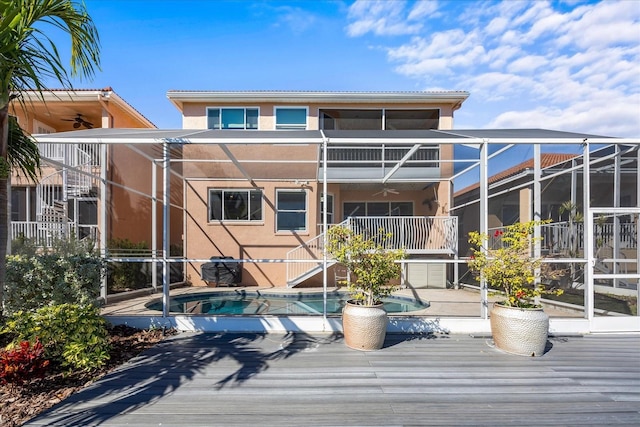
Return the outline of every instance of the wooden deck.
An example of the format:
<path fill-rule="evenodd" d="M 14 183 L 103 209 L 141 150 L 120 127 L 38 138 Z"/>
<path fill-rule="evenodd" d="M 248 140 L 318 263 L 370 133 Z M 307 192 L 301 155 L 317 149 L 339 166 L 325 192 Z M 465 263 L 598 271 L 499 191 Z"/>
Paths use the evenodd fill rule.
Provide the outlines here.
<path fill-rule="evenodd" d="M 493 348 L 489 338 L 464 335 L 388 335 L 383 351 L 363 352 L 347 349 L 339 335 L 183 334 L 164 342 L 26 425 L 87 426 L 395 426 L 453 426 L 640 425 L 640 335 L 594 335 L 550 338 L 546 354 L 538 359 L 505 354 Z"/>

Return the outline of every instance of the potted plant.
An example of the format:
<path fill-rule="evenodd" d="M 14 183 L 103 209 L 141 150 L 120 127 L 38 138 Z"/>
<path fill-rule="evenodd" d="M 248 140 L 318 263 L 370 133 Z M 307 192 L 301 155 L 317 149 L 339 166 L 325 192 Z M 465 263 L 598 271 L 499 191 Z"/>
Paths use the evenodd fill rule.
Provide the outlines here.
<path fill-rule="evenodd" d="M 398 288 L 388 282 L 401 276 L 401 265 L 395 261 L 404 259 L 406 252 L 402 249 L 386 249 L 384 243 L 389 241 L 392 235 L 380 229 L 375 235 L 368 237 L 343 226 L 336 226 L 329 229 L 327 251 L 337 262 L 343 264 L 349 272 L 351 280 L 346 280 L 341 283 L 347 285 L 351 297 L 343 309 L 343 331 L 346 345 L 351 348 L 362 350 L 373 350 L 382 348 L 386 334 L 387 322 L 387 314 L 383 305 L 382 299 Z"/>
<path fill-rule="evenodd" d="M 540 281 L 541 258 L 532 256 L 533 247 L 537 240 L 533 235 L 534 228 L 550 221 L 531 221 L 511 225 L 495 232 L 492 236 L 475 232 L 469 233 L 469 241 L 472 246 L 472 256 L 468 263 L 469 268 L 479 277 L 484 279 L 490 288 L 498 290 L 505 298 L 493 305 L 490 315 L 491 331 L 496 347 L 507 352 L 530 356 L 541 356 L 546 346 L 549 324 L 549 318 L 538 301 L 539 297 L 544 294 L 561 294 L 562 290 L 548 290 Z"/>

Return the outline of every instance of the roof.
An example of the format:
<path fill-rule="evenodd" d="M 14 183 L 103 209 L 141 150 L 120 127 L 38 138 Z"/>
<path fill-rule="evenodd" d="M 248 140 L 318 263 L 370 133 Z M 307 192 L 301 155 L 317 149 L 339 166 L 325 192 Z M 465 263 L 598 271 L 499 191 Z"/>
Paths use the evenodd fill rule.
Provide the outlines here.
<path fill-rule="evenodd" d="M 96 103 L 99 101 L 110 102 L 117 106 L 146 127 L 155 128 L 157 127 L 145 116 L 120 96 L 110 87 L 106 87 L 101 89 L 49 89 L 44 91 L 40 94 L 33 90 L 29 90 L 21 92 L 31 109 L 33 107 L 32 103 L 42 102 L 44 99 L 44 103 L 69 102 L 79 103 L 80 102 L 89 102 Z M 95 113 L 99 116 L 101 114 Z"/>
<path fill-rule="evenodd" d="M 588 140 L 595 143 L 609 143 L 613 142 L 640 143 L 640 139 L 623 139 L 587 134 L 538 129 L 465 130 L 424 130 L 328 131 L 316 130 L 294 131 L 268 130 L 263 131 L 243 130 L 179 129 L 103 129 L 82 130 L 43 135 L 38 135 L 37 140 L 41 142 L 98 143 L 154 143 L 187 144 L 191 143 L 212 144 L 292 143 L 305 144 L 315 143 L 322 144 L 326 137 L 330 143 L 352 143 L 357 144 L 382 143 L 413 143 L 434 144 L 451 143 L 456 144 L 475 145 L 486 142 L 497 143 L 554 143 L 581 144 Z"/>
<path fill-rule="evenodd" d="M 532 158 L 505 170 L 489 177 L 488 180 L 488 184 L 495 183 L 518 174 L 525 171 L 532 170 L 534 167 L 534 159 Z M 549 168 L 579 156 L 575 154 L 556 153 L 541 153 L 540 160 L 542 169 Z M 480 183 L 478 182 L 464 188 L 454 193 L 454 197 L 458 197 L 475 189 L 479 188 Z"/>
<path fill-rule="evenodd" d="M 463 91 L 335 91 L 280 91 L 276 90 L 270 91 L 265 90 L 259 91 L 198 91 L 171 90 L 167 92 L 168 99 L 181 111 L 185 102 L 231 102 L 236 103 L 245 102 L 312 103 L 329 103 L 333 104 L 346 103 L 370 103 L 374 102 L 395 103 L 454 103 L 454 108 L 458 108 L 469 96 L 469 92 Z"/>

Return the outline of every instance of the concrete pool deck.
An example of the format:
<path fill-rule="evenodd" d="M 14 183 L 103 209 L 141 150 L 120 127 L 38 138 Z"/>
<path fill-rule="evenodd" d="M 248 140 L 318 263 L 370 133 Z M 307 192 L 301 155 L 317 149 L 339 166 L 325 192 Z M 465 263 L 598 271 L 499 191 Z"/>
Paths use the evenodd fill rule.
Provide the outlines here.
<path fill-rule="evenodd" d="M 409 313 L 413 316 L 446 317 L 460 317 L 467 318 L 480 317 L 480 293 L 472 289 L 463 288 L 459 289 L 404 289 L 397 291 L 394 295 L 410 298 L 416 298 L 429 304 L 428 308 Z M 101 313 L 106 316 L 157 316 L 163 314 L 155 310 L 150 310 L 144 305 L 151 301 L 162 298 L 162 293 L 152 293 L 150 289 L 148 294 L 130 299 L 113 302 L 108 304 L 102 308 Z M 286 288 L 272 287 L 268 288 L 248 287 L 221 287 L 213 288 L 197 286 L 198 287 L 184 287 L 171 289 L 170 296 L 176 296 L 212 292 L 228 292 L 232 294 L 239 292 L 259 292 L 265 295 L 274 294 L 295 294 L 311 292 L 322 292 L 322 288 Z M 545 312 L 551 317 L 564 317 L 577 318 L 581 317 L 583 313 L 555 305 L 545 304 Z M 489 303 L 499 300 L 499 297 L 489 297 Z M 406 316 L 407 312 L 398 314 Z M 328 290 L 335 291 L 335 287 Z"/>

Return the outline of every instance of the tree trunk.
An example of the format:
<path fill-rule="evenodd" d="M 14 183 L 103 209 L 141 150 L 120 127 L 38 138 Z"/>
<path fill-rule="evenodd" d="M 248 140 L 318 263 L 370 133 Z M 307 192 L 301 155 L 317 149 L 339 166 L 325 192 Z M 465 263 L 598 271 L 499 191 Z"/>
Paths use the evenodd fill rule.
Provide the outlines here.
<path fill-rule="evenodd" d="M 8 116 L 8 105 L 5 105 L 0 111 L 0 319 L 3 315 L 4 311 L 4 292 L 6 280 L 6 265 L 7 247 L 9 236 L 8 196 L 8 187 L 10 180 L 10 172 L 8 160 L 8 137 L 9 133 Z"/>

